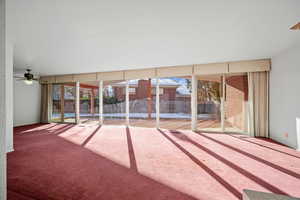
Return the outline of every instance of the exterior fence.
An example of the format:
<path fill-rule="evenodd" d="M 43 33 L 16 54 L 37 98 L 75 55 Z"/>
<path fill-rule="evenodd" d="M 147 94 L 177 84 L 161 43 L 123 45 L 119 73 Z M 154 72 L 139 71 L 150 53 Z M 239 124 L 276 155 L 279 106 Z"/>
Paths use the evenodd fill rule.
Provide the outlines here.
<path fill-rule="evenodd" d="M 160 113 L 176 113 L 191 114 L 191 102 L 184 100 L 175 100 L 173 101 L 169 100 L 160 100 Z M 130 113 L 148 113 L 148 104 L 147 99 L 141 99 L 129 101 L 129 109 Z M 220 105 L 213 102 L 209 102 L 205 103 L 198 103 L 197 110 L 199 114 L 218 114 L 220 109 Z M 125 102 L 126 101 L 114 104 L 103 104 L 103 113 L 126 113 L 126 104 Z M 75 113 L 75 100 L 65 100 L 64 109 L 65 113 Z M 90 106 L 90 100 L 80 100 L 80 113 L 90 113 L 91 104 Z M 53 102 L 53 112 L 59 112 L 60 108 L 60 102 L 61 101 L 57 100 Z M 152 113 L 156 113 L 155 99 L 151 103 Z M 95 113 L 99 112 L 98 102 L 95 101 L 94 106 L 95 104 Z"/>

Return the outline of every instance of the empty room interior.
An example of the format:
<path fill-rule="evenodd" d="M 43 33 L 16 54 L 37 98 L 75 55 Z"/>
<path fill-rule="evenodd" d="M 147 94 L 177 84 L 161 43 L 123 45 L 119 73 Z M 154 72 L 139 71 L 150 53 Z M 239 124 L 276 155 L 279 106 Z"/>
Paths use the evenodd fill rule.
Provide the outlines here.
<path fill-rule="evenodd" d="M 0 0 L 0 149 L 0 200 L 203 200 L 274 200 L 300 200 L 300 0 L 229 0 L 225 1 L 211 0 L 169 0 L 161 1 L 131 0 L 127 1 L 81 0 Z"/>

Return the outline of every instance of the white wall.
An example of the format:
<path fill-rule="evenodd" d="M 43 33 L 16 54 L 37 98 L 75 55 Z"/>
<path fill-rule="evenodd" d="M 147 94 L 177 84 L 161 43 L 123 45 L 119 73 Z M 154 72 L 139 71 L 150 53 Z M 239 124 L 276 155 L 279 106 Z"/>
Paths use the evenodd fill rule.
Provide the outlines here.
<path fill-rule="evenodd" d="M 297 139 L 296 122 L 296 118 L 300 118 L 300 50 L 300 44 L 299 44 L 272 58 L 272 68 L 270 74 L 270 137 L 275 140 L 279 142 L 287 145 L 296 149 L 300 144 L 297 144 Z"/>
<path fill-rule="evenodd" d="M 8 38 L 6 36 L 6 63 L 5 74 L 6 72 L 5 79 L 5 93 L 6 103 L 5 101 L 6 109 L 6 116 L 5 120 L 6 134 L 6 144 L 7 152 L 10 152 L 14 150 L 13 145 L 13 49 L 12 45 L 8 42 Z"/>
<path fill-rule="evenodd" d="M 14 117 L 13 124 L 14 126 L 18 126 L 37 123 L 40 122 L 40 98 L 41 94 L 40 84 L 37 82 L 35 82 L 31 85 L 26 85 L 23 81 L 19 81 L 15 79 L 14 80 Z"/>
<path fill-rule="evenodd" d="M 5 74 L 6 76 L 5 69 L 5 0 L 0 0 L 0 117 L 0 170 L 0 198 L 1 200 L 5 200 L 6 198 L 6 145 L 5 126 L 6 111 L 5 106 Z"/>
<path fill-rule="evenodd" d="M 131 0 L 127 1 L 113 0 L 107 1 L 65 0 L 8 0 L 8 12 L 12 29 L 11 33 L 16 49 L 14 57 L 16 68 L 21 68 L 26 64 L 31 65 L 33 70 L 43 75 L 64 74 L 144 68 L 152 67 L 222 62 L 263 58 L 268 58 L 293 44 L 300 34 L 296 31 L 290 31 L 289 28 L 300 19 L 300 0 L 249 0 L 245 1 L 235 0 L 192 0 L 188 1 L 180 0 Z"/>

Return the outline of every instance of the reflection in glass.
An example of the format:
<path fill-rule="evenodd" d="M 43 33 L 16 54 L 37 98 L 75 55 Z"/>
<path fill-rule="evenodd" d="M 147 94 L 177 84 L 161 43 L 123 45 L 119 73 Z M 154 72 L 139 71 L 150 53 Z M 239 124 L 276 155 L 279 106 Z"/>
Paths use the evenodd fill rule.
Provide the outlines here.
<path fill-rule="evenodd" d="M 217 131 L 221 131 L 221 108 L 222 86 L 222 75 L 211 75 L 209 76 L 204 76 L 198 77 L 197 98 L 197 128 L 202 130 Z"/>
<path fill-rule="evenodd" d="M 191 77 L 171 77 L 169 78 L 162 78 L 159 80 L 160 92 L 159 90 L 160 96 L 160 103 L 159 101 L 160 109 L 160 126 L 161 128 L 174 130 L 179 129 L 191 129 Z"/>
<path fill-rule="evenodd" d="M 75 99 L 76 95 L 75 93 L 76 91 L 74 82 L 69 84 L 65 84 L 63 85 L 64 89 L 64 97 L 63 101 L 64 105 L 63 107 L 64 113 L 64 122 L 71 123 L 75 123 Z"/>
<path fill-rule="evenodd" d="M 134 80 L 130 80 L 128 81 L 129 87 L 129 112 L 130 124 L 131 126 L 146 127 L 152 127 L 152 128 L 156 126 L 156 111 L 155 107 L 156 99 L 156 79 L 136 79 Z"/>
<path fill-rule="evenodd" d="M 248 81 L 247 74 L 243 74 L 239 75 L 227 75 L 225 79 L 226 80 L 225 89 L 226 93 L 225 94 L 225 101 L 224 105 L 225 123 L 224 122 L 225 127 L 225 131 L 236 132 L 247 132 L 248 128 L 247 122 L 248 120 L 247 116 L 248 94 Z"/>
<path fill-rule="evenodd" d="M 126 87 L 126 81 L 104 81 L 103 90 L 103 114 L 104 124 L 117 125 L 125 125 L 126 111 L 125 99 L 126 97 L 125 91 Z"/>
<path fill-rule="evenodd" d="M 61 114 L 61 85 L 57 84 L 53 84 L 52 89 L 52 122 L 61 122 L 62 117 Z"/>
<path fill-rule="evenodd" d="M 75 123 L 75 84 L 73 83 L 66 83 L 62 84 L 53 84 L 52 89 L 52 122 L 58 122 Z"/>
<path fill-rule="evenodd" d="M 81 83 L 80 84 L 80 119 L 81 123 L 95 122 L 98 123 L 99 119 L 99 83 L 97 82 L 83 82 Z"/>

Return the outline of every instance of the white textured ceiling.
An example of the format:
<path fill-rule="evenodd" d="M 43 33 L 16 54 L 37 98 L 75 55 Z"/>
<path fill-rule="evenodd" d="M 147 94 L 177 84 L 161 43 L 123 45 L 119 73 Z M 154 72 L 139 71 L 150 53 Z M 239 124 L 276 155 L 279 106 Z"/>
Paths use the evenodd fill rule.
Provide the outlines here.
<path fill-rule="evenodd" d="M 14 56 L 15 68 L 25 68 L 28 64 L 37 72 L 43 75 L 50 74 L 58 74 L 105 71 L 175 65 L 216 62 L 249 59 L 268 58 L 300 42 L 300 31 L 290 31 L 289 28 L 300 20 L 300 0 L 161 0 L 65 0 L 8 0 L 8 14 L 9 36 L 14 46 Z"/>

